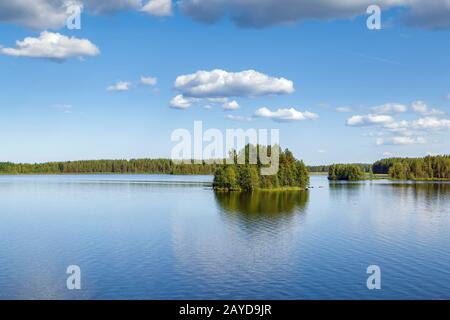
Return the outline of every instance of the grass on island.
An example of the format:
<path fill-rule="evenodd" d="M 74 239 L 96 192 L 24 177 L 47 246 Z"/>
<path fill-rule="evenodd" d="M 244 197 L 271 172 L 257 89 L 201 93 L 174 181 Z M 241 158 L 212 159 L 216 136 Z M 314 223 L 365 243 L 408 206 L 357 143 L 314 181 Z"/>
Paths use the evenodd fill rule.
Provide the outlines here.
<path fill-rule="evenodd" d="M 307 188 L 291 186 L 287 186 L 285 187 L 264 188 L 257 188 L 250 191 L 253 192 L 277 192 L 296 191 L 305 191 L 309 189 Z M 241 189 L 215 188 L 212 188 L 217 192 L 225 192 L 223 193 L 232 192 L 238 192 L 236 193 L 243 192 L 249 192 Z"/>

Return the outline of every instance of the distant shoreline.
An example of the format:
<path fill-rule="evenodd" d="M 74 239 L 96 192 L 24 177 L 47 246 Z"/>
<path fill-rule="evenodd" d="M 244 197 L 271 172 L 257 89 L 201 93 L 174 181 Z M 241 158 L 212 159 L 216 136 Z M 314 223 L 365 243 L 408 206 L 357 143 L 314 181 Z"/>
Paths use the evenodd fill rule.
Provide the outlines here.
<path fill-rule="evenodd" d="M 74 176 L 79 175 L 83 176 L 88 175 L 118 175 L 116 176 L 125 175 L 158 175 L 181 176 L 213 176 L 213 174 L 201 173 L 160 173 L 138 172 L 131 173 L 111 172 L 91 172 L 69 173 L 4 173 L 0 172 L 0 177 L 3 176 Z M 374 178 L 369 178 L 359 181 L 380 180 L 386 180 L 402 182 L 408 181 L 427 182 L 445 182 L 450 181 L 450 179 L 428 178 L 406 179 L 399 179 L 391 178 L 386 174 L 374 174 Z M 288 189 L 290 188 L 279 188 L 274 191 L 297 190 L 295 191 L 307 190 L 304 188 L 294 188 Z M 325 172 L 309 172 L 310 175 L 315 176 L 326 176 L 329 174 Z M 273 189 L 258 189 L 258 191 L 270 191 Z"/>

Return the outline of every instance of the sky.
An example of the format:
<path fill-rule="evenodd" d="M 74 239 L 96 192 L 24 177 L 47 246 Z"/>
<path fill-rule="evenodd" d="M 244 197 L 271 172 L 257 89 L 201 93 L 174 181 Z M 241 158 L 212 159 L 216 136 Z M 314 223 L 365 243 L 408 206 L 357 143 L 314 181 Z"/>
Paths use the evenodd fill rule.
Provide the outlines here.
<path fill-rule="evenodd" d="M 393 0 L 375 1 L 299 0 L 185 0 L 181 1 L 159 0 L 66 1 L 62 0 L 13 0 L 0 2 L 0 161 L 37 162 L 94 159 L 169 158 L 175 144 L 170 137 L 174 130 L 184 128 L 193 131 L 194 121 L 201 120 L 205 129 L 280 129 L 280 146 L 290 149 L 300 159 L 311 165 L 350 162 L 370 163 L 382 158 L 397 156 L 425 156 L 429 154 L 450 154 L 450 1 Z M 367 7 L 375 3 L 381 7 L 381 29 L 369 30 Z M 67 19 L 74 7 L 81 7 L 80 29 L 68 29 Z"/>

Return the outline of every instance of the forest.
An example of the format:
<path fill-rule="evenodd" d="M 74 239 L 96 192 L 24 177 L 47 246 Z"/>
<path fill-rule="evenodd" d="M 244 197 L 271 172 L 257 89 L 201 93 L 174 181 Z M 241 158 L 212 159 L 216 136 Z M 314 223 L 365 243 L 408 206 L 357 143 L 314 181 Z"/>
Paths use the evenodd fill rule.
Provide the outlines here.
<path fill-rule="evenodd" d="M 276 174 L 270 175 L 262 175 L 261 170 L 263 166 L 259 158 L 259 150 L 256 164 L 250 164 L 248 160 L 249 149 L 254 148 L 265 148 L 264 152 L 270 155 L 273 150 L 269 147 L 247 145 L 240 153 L 245 152 L 246 160 L 245 164 L 237 164 L 238 162 L 234 160 L 234 164 L 226 164 L 218 167 L 214 173 L 213 188 L 217 191 L 250 191 L 264 189 L 272 190 L 299 189 L 305 189 L 309 183 L 309 174 L 307 168 L 303 162 L 296 159 L 288 149 L 282 150 L 277 145 L 279 156 L 279 168 Z M 235 152 L 234 156 L 235 158 L 238 156 Z"/>
<path fill-rule="evenodd" d="M 201 164 L 178 164 L 168 159 L 133 159 L 129 160 L 93 160 L 43 163 L 39 164 L 17 164 L 6 162 L 0 163 L 0 174 L 81 174 L 98 173 L 145 174 L 191 174 L 195 175 L 202 174 L 214 174 L 217 165 L 204 162 Z"/>
<path fill-rule="evenodd" d="M 450 179 L 450 155 L 443 155 L 439 156 L 429 156 L 422 158 L 391 158 L 379 160 L 373 164 L 373 172 L 376 174 L 388 174 L 390 178 L 402 180 L 446 180 Z"/>
<path fill-rule="evenodd" d="M 309 172 L 320 173 L 328 173 L 331 166 L 334 166 L 332 165 L 317 165 L 313 166 L 307 166 Z M 360 167 L 363 172 L 370 173 L 372 169 L 372 164 L 360 163 L 352 163 L 348 165 L 352 165 Z"/>
<path fill-rule="evenodd" d="M 334 164 L 329 166 L 328 177 L 329 180 L 345 180 L 352 181 L 363 180 L 367 177 L 361 166 L 354 164 Z"/>
<path fill-rule="evenodd" d="M 369 178 L 373 177 L 372 172 L 376 175 L 383 174 L 393 179 L 410 180 L 450 180 L 450 155 L 432 156 L 421 158 L 389 158 L 376 161 L 373 165 L 356 163 L 352 164 L 340 164 L 304 167 L 297 161 L 289 150 L 280 153 L 280 163 L 284 163 L 280 168 L 280 172 L 275 176 L 259 176 L 258 171 L 262 164 L 258 164 L 255 169 L 251 165 L 247 168 L 235 167 L 228 173 L 232 175 L 232 170 L 236 176 L 245 176 L 242 170 L 246 171 L 245 175 L 251 178 L 257 179 L 257 183 L 251 183 L 251 185 L 258 185 L 262 188 L 268 188 L 295 185 L 294 181 L 297 181 L 298 175 L 292 167 L 299 166 L 303 171 L 328 173 L 329 180 L 360 180 L 364 176 Z M 92 174 L 96 173 L 105 174 L 155 174 L 212 175 L 216 173 L 218 169 L 225 170 L 223 164 L 225 160 L 218 164 L 212 164 L 208 161 L 204 161 L 200 164 L 179 164 L 169 159 L 132 159 L 130 160 L 90 160 L 28 164 L 22 163 L 0 162 L 0 174 Z"/>

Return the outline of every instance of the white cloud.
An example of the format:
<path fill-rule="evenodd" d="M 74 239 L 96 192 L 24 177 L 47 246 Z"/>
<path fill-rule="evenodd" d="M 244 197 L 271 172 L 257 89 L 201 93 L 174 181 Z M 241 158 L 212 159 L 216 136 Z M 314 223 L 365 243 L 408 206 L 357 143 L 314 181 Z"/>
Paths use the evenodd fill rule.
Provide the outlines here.
<path fill-rule="evenodd" d="M 411 104 L 411 108 L 416 112 L 425 115 L 440 115 L 444 113 L 444 112 L 441 111 L 433 108 L 433 109 L 430 110 L 428 106 L 425 102 L 421 101 L 416 101 Z"/>
<path fill-rule="evenodd" d="M 141 11 L 154 16 L 161 16 L 159 17 L 167 16 L 171 16 L 172 14 L 172 0 L 150 0 L 148 3 L 141 8 Z"/>
<path fill-rule="evenodd" d="M 425 113 L 428 111 L 428 106 L 422 101 L 416 101 L 411 104 L 412 109 L 417 112 L 420 113 L 424 114 Z"/>
<path fill-rule="evenodd" d="M 143 84 L 151 86 L 153 86 L 157 84 L 157 78 L 155 77 L 149 77 L 141 76 L 140 79 L 140 83 Z"/>
<path fill-rule="evenodd" d="M 351 108 L 347 107 L 337 107 L 335 110 L 338 112 L 343 113 L 347 113 L 352 111 Z"/>
<path fill-rule="evenodd" d="M 446 129 L 450 130 L 450 119 L 439 119 L 435 117 L 424 117 L 426 118 L 421 118 L 416 120 L 412 122 L 412 127 L 416 129 L 431 129 L 435 130 Z"/>
<path fill-rule="evenodd" d="M 211 23 L 218 20 L 227 14 L 237 25 L 245 27 L 262 27 L 270 25 L 291 23 L 311 19 L 329 20 L 335 18 L 349 18 L 358 15 L 365 14 L 366 9 L 370 4 L 374 4 L 374 1 L 365 0 L 355 1 L 319 0 L 248 0 L 244 1 L 240 0 L 183 0 L 179 2 L 179 6 L 184 13 L 199 21 Z M 382 3 L 393 2 L 392 1 L 378 1 Z"/>
<path fill-rule="evenodd" d="M 408 108 L 407 107 L 406 105 L 395 103 L 387 103 L 382 105 L 374 107 L 371 109 L 376 113 L 386 114 L 393 113 L 401 113 L 406 112 Z"/>
<path fill-rule="evenodd" d="M 391 116 L 387 115 L 367 114 L 369 115 L 357 115 L 350 117 L 347 121 L 347 125 L 350 126 L 364 126 L 379 125 L 383 125 L 388 124 L 393 122 L 394 120 Z"/>
<path fill-rule="evenodd" d="M 144 5 L 143 0 L 41 0 L 2 0 L 0 3 L 0 23 L 11 23 L 37 30 L 54 29 L 65 27 L 68 16 L 66 12 L 69 5 L 78 5 L 89 13 L 94 15 L 109 14 L 123 10 L 140 10 L 154 16 L 167 16 L 172 14 L 172 0 L 153 0 L 147 1 Z"/>
<path fill-rule="evenodd" d="M 108 91 L 127 91 L 130 89 L 131 85 L 131 83 L 126 81 L 118 81 L 117 83 L 109 86 L 107 88 Z"/>
<path fill-rule="evenodd" d="M 418 144 L 422 144 L 426 143 L 426 140 L 422 137 L 415 137 L 399 136 L 395 136 L 397 137 L 383 138 L 378 138 L 376 141 L 376 145 L 405 145 Z"/>
<path fill-rule="evenodd" d="M 65 25 L 67 17 L 66 12 L 66 1 L 62 0 L 55 0 L 51 1 L 47 0 L 35 0 L 31 1 L 27 0 L 4 0 L 0 2 L 0 22 L 17 24 L 23 26 L 37 30 L 43 30 L 49 28 L 59 28 Z"/>
<path fill-rule="evenodd" d="M 398 121 L 385 124 L 384 127 L 385 128 L 392 132 L 396 132 L 403 135 L 410 135 L 411 133 L 409 130 L 410 126 L 409 122 L 405 120 L 400 120 L 402 121 Z"/>
<path fill-rule="evenodd" d="M 389 152 L 383 152 L 383 156 L 386 157 L 393 157 L 393 153 Z"/>
<path fill-rule="evenodd" d="M 186 98 L 182 95 L 176 95 L 170 102 L 170 107 L 178 109 L 186 109 L 192 106 L 194 100 L 190 98 Z"/>
<path fill-rule="evenodd" d="M 443 29 L 450 28 L 450 4 L 449 0 L 435 0 L 431 1 L 419 0 L 405 0 L 401 2 L 403 2 L 410 6 L 410 10 L 404 20 L 408 25 L 425 28 L 432 29 Z"/>
<path fill-rule="evenodd" d="M 399 15 L 401 20 L 409 25 L 432 29 L 445 28 L 450 28 L 450 6 L 448 0 L 435 0 L 431 1 L 419 0 L 308 0 L 182 0 L 177 3 L 182 12 L 196 20 L 209 23 L 217 21 L 227 15 L 238 25 L 244 27 L 262 27 L 280 24 L 290 24 L 307 20 L 319 20 L 326 21 L 336 19 L 347 19 L 366 14 L 366 10 L 369 5 L 376 4 L 381 6 L 385 10 L 398 7 L 403 9 Z M 66 11 L 67 5 L 71 3 L 83 3 L 88 13 L 95 14 L 108 14 L 123 10 L 140 10 L 154 16 L 167 16 L 172 15 L 173 7 L 171 0 L 44 0 L 2 0 L 0 4 L 0 23 L 12 23 L 38 30 L 44 30 L 50 28 L 60 28 L 64 26 L 67 18 Z"/>
<path fill-rule="evenodd" d="M 289 108 L 279 109 L 275 111 L 271 111 L 269 108 L 264 107 L 259 109 L 254 113 L 255 117 L 269 118 L 273 120 L 278 122 L 291 121 L 296 121 L 309 119 L 313 120 L 318 118 L 318 115 L 308 111 L 302 112 L 298 111 L 293 108 Z"/>
<path fill-rule="evenodd" d="M 326 150 L 320 149 L 316 151 L 319 153 L 326 153 Z"/>
<path fill-rule="evenodd" d="M 375 4 L 381 6 L 383 10 L 399 7 L 403 9 L 402 12 L 406 12 L 406 19 L 401 19 L 408 24 L 428 28 L 450 28 L 450 6 L 448 0 L 435 0 L 431 1 L 419 0 L 342 0 L 218 0 L 181 0 L 178 5 L 182 11 L 196 20 L 208 23 L 216 22 L 225 16 L 229 16 L 239 27 L 262 27 L 279 24 L 290 24 L 307 20 L 322 20 L 347 19 L 366 14 L 367 6 Z M 404 14 L 401 18 L 405 18 Z"/>
<path fill-rule="evenodd" d="M 45 31 L 40 34 L 39 38 L 28 37 L 21 41 L 16 41 L 16 48 L 0 48 L 0 52 L 6 55 L 18 57 L 42 58 L 54 60 L 62 61 L 72 57 L 95 56 L 101 52 L 96 46 L 86 39 L 80 39 L 73 37 L 69 37 L 56 33 Z"/>
<path fill-rule="evenodd" d="M 235 110 L 240 108 L 239 104 L 234 100 L 233 101 L 227 102 L 223 104 L 223 108 L 226 110 Z"/>
<path fill-rule="evenodd" d="M 108 14 L 116 12 L 122 10 L 137 10 L 141 8 L 142 4 L 142 0 L 107 0 L 109 1 L 101 0 L 83 0 L 83 1 L 87 8 L 89 12 L 97 15 L 102 14 Z"/>
<path fill-rule="evenodd" d="M 292 93 L 294 90 L 293 82 L 284 78 L 275 78 L 253 70 L 249 70 L 235 73 L 217 69 L 210 71 L 198 71 L 194 74 L 182 75 L 176 78 L 174 87 L 185 96 L 189 97 L 206 98 L 243 97 L 249 97 Z"/>
<path fill-rule="evenodd" d="M 252 121 L 252 118 L 250 117 L 246 117 L 234 115 L 226 115 L 226 119 L 233 121 L 242 122 L 248 122 Z"/>

